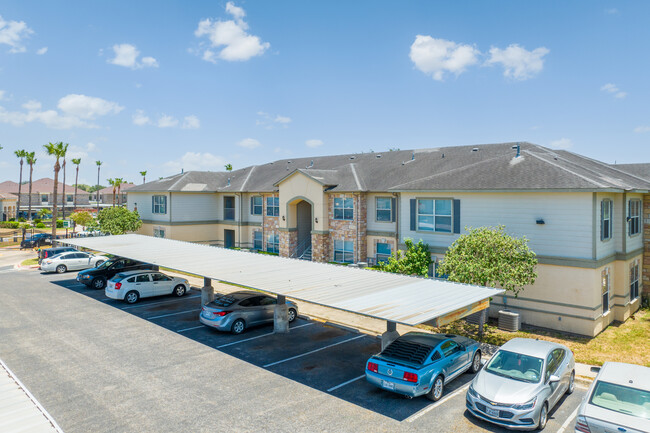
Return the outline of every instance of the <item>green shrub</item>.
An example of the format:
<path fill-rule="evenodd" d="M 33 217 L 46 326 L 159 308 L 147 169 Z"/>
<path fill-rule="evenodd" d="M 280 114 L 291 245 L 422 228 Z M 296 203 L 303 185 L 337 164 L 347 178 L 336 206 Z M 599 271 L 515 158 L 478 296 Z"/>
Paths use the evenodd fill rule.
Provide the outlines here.
<path fill-rule="evenodd" d="M 23 217 L 21 217 L 17 220 L 20 222 L 26 222 L 26 219 Z"/>
<path fill-rule="evenodd" d="M 19 222 L 15 221 L 8 221 L 6 222 L 0 222 L 0 228 L 18 229 L 20 224 Z"/>
<path fill-rule="evenodd" d="M 59 228 L 63 228 L 63 220 L 60 220 L 60 219 L 56 221 L 56 227 Z"/>
<path fill-rule="evenodd" d="M 12 217 L 11 218 L 10 217 L 8 221 L 12 222 L 16 220 L 14 219 L 16 218 Z"/>
<path fill-rule="evenodd" d="M 34 226 L 37 228 L 42 229 L 46 228 L 45 224 L 43 222 L 39 222 Z"/>
<path fill-rule="evenodd" d="M 42 219 L 38 218 L 37 218 L 33 220 L 34 224 L 38 224 L 42 223 Z"/>

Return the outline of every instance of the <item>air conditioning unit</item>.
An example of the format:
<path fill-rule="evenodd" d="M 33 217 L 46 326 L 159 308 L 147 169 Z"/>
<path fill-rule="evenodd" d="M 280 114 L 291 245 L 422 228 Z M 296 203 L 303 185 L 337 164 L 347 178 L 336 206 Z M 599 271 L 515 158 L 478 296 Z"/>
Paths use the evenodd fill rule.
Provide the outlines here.
<path fill-rule="evenodd" d="M 505 331 L 514 332 L 518 331 L 520 328 L 520 317 L 519 313 L 513 311 L 507 310 L 500 310 L 498 318 L 498 328 Z"/>

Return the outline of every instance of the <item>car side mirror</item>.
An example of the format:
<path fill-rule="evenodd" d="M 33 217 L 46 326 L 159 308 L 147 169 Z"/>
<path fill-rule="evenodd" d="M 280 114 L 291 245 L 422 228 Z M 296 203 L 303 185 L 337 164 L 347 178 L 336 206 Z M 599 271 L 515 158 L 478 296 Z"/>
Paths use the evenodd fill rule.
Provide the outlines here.
<path fill-rule="evenodd" d="M 551 375 L 549 381 L 549 383 L 556 383 L 560 381 L 560 377 L 556 375 Z"/>

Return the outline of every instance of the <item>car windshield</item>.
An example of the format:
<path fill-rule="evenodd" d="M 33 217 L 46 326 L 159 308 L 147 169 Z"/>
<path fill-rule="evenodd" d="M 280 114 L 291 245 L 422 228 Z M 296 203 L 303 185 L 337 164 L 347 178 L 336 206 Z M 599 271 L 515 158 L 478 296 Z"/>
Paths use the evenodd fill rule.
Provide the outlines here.
<path fill-rule="evenodd" d="M 117 261 L 111 260 L 110 260 L 103 262 L 101 265 L 97 266 L 97 269 L 105 269 L 109 267 L 115 263 Z"/>
<path fill-rule="evenodd" d="M 650 392 L 639 389 L 602 381 L 598 381 L 595 387 L 590 400 L 590 404 L 606 409 L 625 414 L 650 420 Z"/>
<path fill-rule="evenodd" d="M 211 304 L 214 306 L 219 307 L 228 307 L 232 305 L 232 304 L 238 300 L 234 297 L 229 295 L 225 295 L 215 299 Z"/>
<path fill-rule="evenodd" d="M 119 273 L 112 277 L 110 281 L 115 282 L 119 282 L 124 279 L 127 275 L 125 274 Z"/>
<path fill-rule="evenodd" d="M 543 359 L 512 352 L 500 350 L 492 358 L 486 366 L 487 371 L 494 374 L 512 379 L 532 383 L 536 383 L 540 381 L 543 364 Z"/>

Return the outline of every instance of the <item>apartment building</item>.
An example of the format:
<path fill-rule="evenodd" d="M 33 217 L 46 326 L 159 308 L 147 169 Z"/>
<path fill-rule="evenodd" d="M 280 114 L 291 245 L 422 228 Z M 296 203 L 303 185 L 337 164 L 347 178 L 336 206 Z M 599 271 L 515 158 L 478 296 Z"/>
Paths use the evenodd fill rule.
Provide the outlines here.
<path fill-rule="evenodd" d="M 17 196 L 9 193 L 0 192 L 0 221 L 7 221 L 11 218 L 16 218 L 16 212 Z"/>
<path fill-rule="evenodd" d="M 144 223 L 140 233 L 182 240 L 205 242 L 221 246 L 262 250 L 285 256 L 324 262 L 358 263 L 382 261 L 397 249 L 403 249 L 405 238 L 428 243 L 435 263 L 443 260 L 446 249 L 469 227 L 504 225 L 510 235 L 526 236 L 539 261 L 537 282 L 523 290 L 517 298 L 508 295 L 492 300 L 491 314 L 506 307 L 520 312 L 524 323 L 594 336 L 614 321 L 625 321 L 639 306 L 643 284 L 644 226 L 650 227 L 649 200 L 650 181 L 641 176 L 565 151 L 557 151 L 528 143 L 495 144 L 280 160 L 229 172 L 188 172 L 133 187 L 128 192 L 128 207 L 139 211 Z"/>
<path fill-rule="evenodd" d="M 51 209 L 53 205 L 53 198 L 54 180 L 49 178 L 42 178 L 32 182 L 31 206 L 32 210 L 32 218 L 37 218 L 38 211 L 43 208 Z M 63 182 L 58 182 L 57 189 L 57 203 L 60 210 L 65 205 L 66 212 L 74 211 L 74 200 L 75 190 L 74 186 L 65 185 L 65 195 Z M 29 187 L 29 183 L 24 183 L 20 189 L 20 215 L 26 219 L 30 200 Z M 0 182 L 0 192 L 10 193 L 14 195 L 18 196 L 19 184 L 12 181 Z M 89 207 L 89 193 L 77 188 L 77 207 Z"/>

